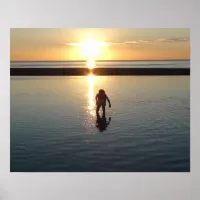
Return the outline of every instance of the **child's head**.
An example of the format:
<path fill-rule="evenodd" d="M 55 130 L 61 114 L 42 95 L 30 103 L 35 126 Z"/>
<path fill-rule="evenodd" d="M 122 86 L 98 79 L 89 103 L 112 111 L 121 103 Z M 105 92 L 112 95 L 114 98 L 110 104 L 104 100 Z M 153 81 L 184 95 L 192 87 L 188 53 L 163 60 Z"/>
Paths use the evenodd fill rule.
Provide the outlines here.
<path fill-rule="evenodd" d="M 105 94 L 105 91 L 102 89 L 100 89 L 99 92 L 99 94 Z"/>

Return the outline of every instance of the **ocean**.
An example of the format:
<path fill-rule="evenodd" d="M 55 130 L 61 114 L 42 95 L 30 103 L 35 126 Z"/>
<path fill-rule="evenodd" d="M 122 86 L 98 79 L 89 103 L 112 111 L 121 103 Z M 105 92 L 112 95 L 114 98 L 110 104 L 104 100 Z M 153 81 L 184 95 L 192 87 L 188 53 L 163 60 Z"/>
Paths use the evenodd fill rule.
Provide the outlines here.
<path fill-rule="evenodd" d="M 118 61 L 120 60 L 112 61 L 108 61 L 104 60 L 106 61 L 95 61 L 94 65 L 96 66 L 94 67 L 105 68 L 124 68 L 122 67 L 129 68 L 190 68 L 190 60 L 152 60 L 142 61 L 124 60 Z M 58 68 L 62 67 L 69 68 L 77 68 L 88 67 L 88 63 L 85 61 L 11 61 L 10 63 L 10 67 L 13 68 Z"/>
<path fill-rule="evenodd" d="M 53 77 L 49 76 L 43 77 L 16 76 L 10 77 L 10 171 L 15 172 L 190 172 L 190 76 L 93 76 L 59 76 Z M 104 88 L 111 101 L 112 107 L 106 107 L 106 117 L 98 119 L 95 112 L 95 96 L 100 88 Z M 114 61 L 109 64 L 122 67 L 131 63 L 131 62 L 138 66 L 138 62 L 129 61 L 118 63 Z M 162 61 L 162 66 L 175 67 L 166 61 Z M 187 60 L 183 65 L 185 68 L 188 64 Z M 177 61 L 179 67 L 181 61 Z M 141 66 L 145 65 L 142 60 Z M 47 65 L 36 65 L 42 67 Z"/>

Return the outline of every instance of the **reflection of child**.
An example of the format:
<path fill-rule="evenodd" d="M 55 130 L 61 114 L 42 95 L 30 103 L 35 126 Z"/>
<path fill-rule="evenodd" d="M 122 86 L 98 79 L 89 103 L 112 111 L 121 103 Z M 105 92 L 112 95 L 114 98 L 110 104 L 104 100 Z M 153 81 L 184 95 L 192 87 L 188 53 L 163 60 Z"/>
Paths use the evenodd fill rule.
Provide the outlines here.
<path fill-rule="evenodd" d="M 108 97 L 103 89 L 100 89 L 98 94 L 96 96 L 96 103 L 97 107 L 96 109 L 96 113 L 98 113 L 101 106 L 102 106 L 103 114 L 104 115 L 105 115 L 105 111 L 106 101 L 107 100 L 109 104 L 109 107 L 111 107 L 111 105 L 110 101 Z"/>
<path fill-rule="evenodd" d="M 104 132 L 102 131 L 106 130 L 106 128 L 109 124 L 111 120 L 111 117 L 109 117 L 109 121 L 107 122 L 105 115 L 103 115 L 102 119 L 98 113 L 97 115 L 96 126 L 99 130 L 100 132 Z"/>

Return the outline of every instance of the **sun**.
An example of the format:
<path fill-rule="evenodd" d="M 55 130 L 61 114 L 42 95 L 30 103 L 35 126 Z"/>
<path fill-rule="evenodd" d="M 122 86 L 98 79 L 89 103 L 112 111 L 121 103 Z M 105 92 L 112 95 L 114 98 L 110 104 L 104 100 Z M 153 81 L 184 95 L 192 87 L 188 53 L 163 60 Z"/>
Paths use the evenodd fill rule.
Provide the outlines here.
<path fill-rule="evenodd" d="M 83 54 L 88 60 L 95 59 L 100 55 L 100 50 L 101 46 L 106 46 L 106 43 L 102 42 L 101 42 L 97 40 L 92 37 L 87 38 L 85 41 L 84 40 L 81 44 L 81 50 Z"/>
<path fill-rule="evenodd" d="M 99 55 L 100 51 L 98 41 L 92 38 L 90 38 L 86 39 L 86 40 L 82 42 L 81 46 L 82 52 L 84 55 L 85 57 L 86 55 L 87 59 L 93 59 L 97 57 Z"/>

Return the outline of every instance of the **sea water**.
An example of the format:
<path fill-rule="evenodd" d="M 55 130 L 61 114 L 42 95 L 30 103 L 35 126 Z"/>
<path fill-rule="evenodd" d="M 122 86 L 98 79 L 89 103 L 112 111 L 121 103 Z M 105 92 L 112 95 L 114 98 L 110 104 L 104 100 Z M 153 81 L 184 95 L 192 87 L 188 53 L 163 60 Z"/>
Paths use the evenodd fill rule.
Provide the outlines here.
<path fill-rule="evenodd" d="M 95 67 L 104 68 L 189 68 L 190 66 L 190 60 L 143 60 L 145 61 L 137 60 L 120 60 L 122 61 L 116 60 L 107 60 L 101 61 L 103 60 L 99 61 L 92 61 L 95 63 L 93 64 Z M 10 67 L 13 68 L 58 68 L 62 67 L 67 68 L 77 68 L 88 67 L 88 62 L 86 61 L 11 61 L 10 63 Z"/>

